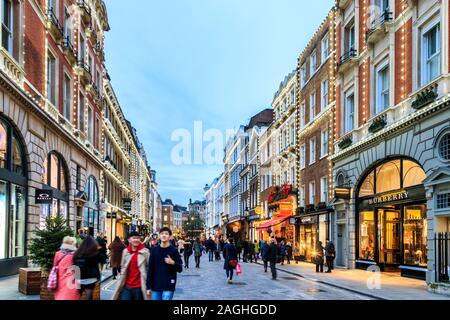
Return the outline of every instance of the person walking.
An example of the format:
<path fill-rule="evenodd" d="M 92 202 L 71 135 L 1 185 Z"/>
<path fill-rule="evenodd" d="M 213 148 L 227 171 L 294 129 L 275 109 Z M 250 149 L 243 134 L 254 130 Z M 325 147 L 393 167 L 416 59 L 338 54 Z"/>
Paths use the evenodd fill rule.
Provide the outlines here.
<path fill-rule="evenodd" d="M 184 240 L 181 238 L 180 238 L 177 243 L 178 247 L 178 248 L 180 255 L 183 255 L 184 249 Z"/>
<path fill-rule="evenodd" d="M 251 263 L 253 263 L 253 261 L 255 257 L 255 244 L 250 241 L 248 243 L 248 254 L 250 262 Z M 256 259 L 255 262 L 256 264 Z"/>
<path fill-rule="evenodd" d="M 206 250 L 208 253 L 209 262 L 215 261 L 214 260 L 214 240 L 213 242 L 212 237 L 210 237 L 205 243 Z"/>
<path fill-rule="evenodd" d="M 170 229 L 165 227 L 160 230 L 160 234 L 161 244 L 151 250 L 147 276 L 147 295 L 151 296 L 152 300 L 172 300 L 176 289 L 177 273 L 181 273 L 183 264 L 179 253 L 177 249 L 171 245 L 169 240 L 172 233 Z"/>
<path fill-rule="evenodd" d="M 58 267 L 57 274 L 57 286 L 54 295 L 54 300 L 80 300 L 80 293 L 76 286 L 75 279 L 75 271 L 73 267 L 74 255 L 77 249 L 76 247 L 77 239 L 73 237 L 66 236 L 63 240 L 60 250 L 55 253 L 53 266 Z"/>
<path fill-rule="evenodd" d="M 324 248 L 321 241 L 319 241 L 316 248 L 315 257 L 316 271 L 318 274 L 319 270 L 322 274 L 323 273 L 324 261 Z"/>
<path fill-rule="evenodd" d="M 224 268 L 226 272 L 227 280 L 228 284 L 232 284 L 233 276 L 233 271 L 236 267 L 238 263 L 238 258 L 237 249 L 234 245 L 233 242 L 234 242 L 232 238 L 228 238 L 228 242 L 224 247 L 223 251 L 224 263 Z"/>
<path fill-rule="evenodd" d="M 279 251 L 276 244 L 276 239 L 271 237 L 270 244 L 267 250 L 265 259 L 269 262 L 272 275 L 272 280 L 276 280 L 277 278 L 277 274 L 276 265 L 278 257 L 278 251 Z"/>
<path fill-rule="evenodd" d="M 196 267 L 196 268 L 200 268 L 200 264 L 202 253 L 202 246 L 199 238 L 196 238 L 196 239 L 193 245 L 193 250 L 195 259 Z"/>
<path fill-rule="evenodd" d="M 129 246 L 123 250 L 121 261 L 121 269 L 123 273 L 117 288 L 113 296 L 113 300 L 137 301 L 148 300 L 149 298 L 146 291 L 146 281 L 149 258 L 150 253 L 143 243 L 141 235 L 136 231 L 130 233 L 128 238 Z"/>
<path fill-rule="evenodd" d="M 242 244 L 243 250 L 243 262 L 246 263 L 247 263 L 249 256 L 249 242 L 245 239 Z"/>
<path fill-rule="evenodd" d="M 285 249 L 286 254 L 287 264 L 290 264 L 290 262 L 292 258 L 292 253 L 293 251 L 292 246 L 290 242 L 289 241 L 286 245 L 286 251 Z"/>
<path fill-rule="evenodd" d="M 280 254 L 281 258 L 281 265 L 284 265 L 284 262 L 287 254 L 286 253 L 286 247 L 284 241 L 281 241 L 281 243 L 279 247 Z"/>
<path fill-rule="evenodd" d="M 189 238 L 184 241 L 184 249 L 183 253 L 184 261 L 184 268 L 189 269 L 189 261 L 190 257 L 193 253 L 193 246 Z"/>
<path fill-rule="evenodd" d="M 327 269 L 326 273 L 331 273 L 334 268 L 334 261 L 336 253 L 334 244 L 328 238 L 326 241 L 325 252 L 325 254 Z"/>
<path fill-rule="evenodd" d="M 260 246 L 261 253 L 261 257 L 263 261 L 264 267 L 264 272 L 267 273 L 268 264 L 267 255 L 268 246 L 266 241 L 264 239 L 261 243 L 261 248 Z"/>
<path fill-rule="evenodd" d="M 242 249 L 242 243 L 240 239 L 238 239 L 236 243 L 236 247 L 238 256 L 238 261 L 242 260 L 241 259 Z"/>
<path fill-rule="evenodd" d="M 105 262 L 106 257 L 100 253 L 100 246 L 92 236 L 87 236 L 80 245 L 80 246 L 74 255 L 74 265 L 80 269 L 80 278 L 79 280 L 81 300 L 93 300 L 93 291 L 97 284 L 101 278 L 101 273 L 99 267 L 99 265 Z"/>
<path fill-rule="evenodd" d="M 216 261 L 220 261 L 221 259 L 220 255 L 221 251 L 221 244 L 219 239 L 216 239 L 215 242 L 215 259 Z"/>
<path fill-rule="evenodd" d="M 258 259 L 259 259 L 260 255 L 260 243 L 256 240 L 254 241 L 255 251 L 255 260 L 256 264 Z"/>
<path fill-rule="evenodd" d="M 110 262 L 112 270 L 113 276 L 113 280 L 116 280 L 117 276 L 117 275 L 121 273 L 122 255 L 125 248 L 126 248 L 125 244 L 121 241 L 119 237 L 116 236 L 113 242 L 108 246 L 108 250 L 110 251 Z"/>
<path fill-rule="evenodd" d="M 100 247 L 99 251 L 102 256 L 106 256 L 107 258 L 107 242 L 103 234 L 104 233 L 98 233 L 97 236 L 96 240 Z M 104 264 L 106 263 L 106 258 L 105 261 L 102 263 L 100 263 L 100 272 L 102 272 L 104 268 Z"/>

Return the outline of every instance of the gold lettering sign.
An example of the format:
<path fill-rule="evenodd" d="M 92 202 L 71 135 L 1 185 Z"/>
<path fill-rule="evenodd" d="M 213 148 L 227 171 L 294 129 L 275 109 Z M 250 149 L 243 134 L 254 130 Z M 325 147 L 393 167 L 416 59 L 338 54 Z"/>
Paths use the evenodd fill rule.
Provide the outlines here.
<path fill-rule="evenodd" d="M 396 201 L 405 200 L 409 198 L 409 194 L 408 191 L 402 191 L 394 193 L 378 196 L 368 199 L 369 205 L 371 205 L 388 202 Z"/>

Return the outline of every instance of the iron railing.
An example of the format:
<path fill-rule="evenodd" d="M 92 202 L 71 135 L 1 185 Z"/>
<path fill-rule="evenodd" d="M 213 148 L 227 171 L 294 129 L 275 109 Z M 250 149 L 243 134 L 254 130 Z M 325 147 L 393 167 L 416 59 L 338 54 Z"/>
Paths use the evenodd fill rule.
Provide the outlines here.
<path fill-rule="evenodd" d="M 58 30 L 61 34 L 62 36 L 63 34 L 63 28 L 58 18 L 55 13 L 53 8 L 49 8 L 47 12 L 47 16 L 48 18 L 51 22 Z"/>
<path fill-rule="evenodd" d="M 339 65 L 341 65 L 348 61 L 352 58 L 358 57 L 357 56 L 357 50 L 352 48 L 341 56 L 339 60 Z"/>
<path fill-rule="evenodd" d="M 68 36 L 64 38 L 63 43 L 63 48 L 68 49 L 72 52 L 74 53 L 74 47 L 70 40 L 70 37 Z"/>
<path fill-rule="evenodd" d="M 393 13 L 391 12 L 387 9 L 372 21 L 369 29 L 367 32 L 367 36 L 369 36 L 381 26 L 385 23 L 392 20 L 393 18 Z"/>
<path fill-rule="evenodd" d="M 449 282 L 450 264 L 450 231 L 445 233 L 437 233 L 435 236 L 435 245 L 436 259 L 435 263 L 436 273 L 436 282 Z"/>

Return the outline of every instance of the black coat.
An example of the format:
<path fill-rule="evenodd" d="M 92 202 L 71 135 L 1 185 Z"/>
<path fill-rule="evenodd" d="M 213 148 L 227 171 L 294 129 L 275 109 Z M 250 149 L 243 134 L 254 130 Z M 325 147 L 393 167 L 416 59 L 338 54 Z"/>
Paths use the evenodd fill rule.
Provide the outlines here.
<path fill-rule="evenodd" d="M 273 242 L 272 245 L 271 243 L 267 249 L 264 259 L 270 262 L 277 262 L 278 251 L 279 251 L 277 247 Z"/>
<path fill-rule="evenodd" d="M 105 257 L 101 254 L 99 253 L 95 255 L 90 257 L 75 257 L 74 260 L 74 265 L 78 266 L 80 269 L 80 279 L 88 279 L 93 278 L 100 279 L 101 277 L 99 266 L 100 263 L 104 263 Z"/>
<path fill-rule="evenodd" d="M 224 265 L 224 269 L 226 270 L 230 269 L 229 262 L 232 260 L 238 260 L 237 253 L 237 248 L 232 244 L 226 244 L 223 249 Z"/>
<path fill-rule="evenodd" d="M 325 247 L 325 256 L 328 257 L 332 257 L 334 258 L 336 253 L 335 252 L 335 248 L 333 242 L 332 243 L 331 241 L 327 243 Z"/>

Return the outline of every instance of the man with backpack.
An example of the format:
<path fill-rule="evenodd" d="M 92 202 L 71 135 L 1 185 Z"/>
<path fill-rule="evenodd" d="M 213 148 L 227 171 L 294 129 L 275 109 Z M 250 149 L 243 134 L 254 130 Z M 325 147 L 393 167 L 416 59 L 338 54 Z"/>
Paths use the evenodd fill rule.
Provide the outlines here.
<path fill-rule="evenodd" d="M 335 251 L 335 247 L 333 243 L 328 239 L 326 240 L 325 253 L 326 259 L 326 263 L 328 270 L 327 269 L 326 273 L 331 273 L 334 268 Z"/>

